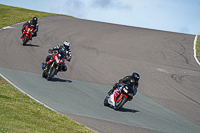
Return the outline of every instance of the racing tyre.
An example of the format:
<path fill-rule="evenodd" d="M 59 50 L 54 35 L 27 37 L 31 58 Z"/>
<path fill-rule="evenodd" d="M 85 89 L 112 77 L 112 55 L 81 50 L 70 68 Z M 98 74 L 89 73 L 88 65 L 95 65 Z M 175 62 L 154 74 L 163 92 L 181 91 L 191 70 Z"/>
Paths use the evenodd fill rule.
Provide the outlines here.
<path fill-rule="evenodd" d="M 109 106 L 108 99 L 108 97 L 106 97 L 104 101 L 104 106 Z"/>
<path fill-rule="evenodd" d="M 127 101 L 127 97 L 123 96 L 119 102 L 118 99 L 120 96 L 120 94 L 116 99 L 115 101 L 115 105 L 114 110 L 119 110 Z"/>
<path fill-rule="evenodd" d="M 23 46 L 26 45 L 28 38 L 26 35 L 23 42 Z"/>
<path fill-rule="evenodd" d="M 53 67 L 54 68 L 50 68 L 50 73 L 47 77 L 47 80 L 50 81 L 54 75 L 56 71 L 57 70 Z"/>

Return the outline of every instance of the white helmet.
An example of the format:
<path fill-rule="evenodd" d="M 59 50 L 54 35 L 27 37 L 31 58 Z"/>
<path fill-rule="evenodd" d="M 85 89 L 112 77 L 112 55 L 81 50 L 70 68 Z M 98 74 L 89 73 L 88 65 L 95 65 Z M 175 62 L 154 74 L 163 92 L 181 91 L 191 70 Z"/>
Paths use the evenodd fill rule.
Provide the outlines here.
<path fill-rule="evenodd" d="M 66 50 L 68 50 L 70 46 L 70 42 L 66 41 L 63 43 L 63 47 L 64 46 Z"/>

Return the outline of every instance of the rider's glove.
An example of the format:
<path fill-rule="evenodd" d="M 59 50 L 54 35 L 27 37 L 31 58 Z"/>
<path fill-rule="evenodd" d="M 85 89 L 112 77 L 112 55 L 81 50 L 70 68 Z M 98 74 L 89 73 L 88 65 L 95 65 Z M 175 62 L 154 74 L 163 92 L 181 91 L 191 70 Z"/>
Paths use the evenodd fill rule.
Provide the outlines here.
<path fill-rule="evenodd" d="M 117 88 L 121 86 L 120 85 L 118 82 L 114 84 L 113 87 L 113 88 Z"/>
<path fill-rule="evenodd" d="M 49 53 L 53 53 L 53 49 L 49 49 L 48 51 Z"/>
<path fill-rule="evenodd" d="M 71 58 L 72 57 L 66 57 L 66 60 L 70 62 Z"/>

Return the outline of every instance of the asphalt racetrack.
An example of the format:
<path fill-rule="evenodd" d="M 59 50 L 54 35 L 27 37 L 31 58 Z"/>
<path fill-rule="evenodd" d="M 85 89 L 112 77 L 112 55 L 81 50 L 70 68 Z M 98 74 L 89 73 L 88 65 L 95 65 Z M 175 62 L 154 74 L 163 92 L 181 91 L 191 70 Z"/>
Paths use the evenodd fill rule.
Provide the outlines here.
<path fill-rule="evenodd" d="M 93 130 L 100 132 L 107 133 L 115 132 L 116 133 L 128 132 L 141 133 L 157 132 L 180 133 L 200 133 L 200 67 L 195 61 L 193 47 L 195 36 L 191 35 L 132 27 L 91 21 L 74 18 L 57 16 L 58 17 L 50 17 L 39 19 L 39 27 L 38 36 L 31 41 L 26 46 L 22 46 L 21 38 L 20 40 L 22 23 L 10 26 L 0 30 L 0 70 L 1 76 L 8 80 L 18 89 L 53 110 L 69 117 Z M 127 102 L 120 111 L 115 111 L 110 107 L 105 107 L 103 103 L 105 96 L 115 82 L 124 76 L 132 74 L 132 72 L 138 72 L 141 77 L 139 84 L 138 92 L 131 102 Z M 41 63 L 45 61 L 45 58 L 48 54 L 48 49 L 54 46 L 62 44 L 66 40 L 71 41 L 72 58 L 71 62 L 66 62 L 68 68 L 67 72 L 60 72 L 50 82 L 42 78 L 42 74 Z"/>

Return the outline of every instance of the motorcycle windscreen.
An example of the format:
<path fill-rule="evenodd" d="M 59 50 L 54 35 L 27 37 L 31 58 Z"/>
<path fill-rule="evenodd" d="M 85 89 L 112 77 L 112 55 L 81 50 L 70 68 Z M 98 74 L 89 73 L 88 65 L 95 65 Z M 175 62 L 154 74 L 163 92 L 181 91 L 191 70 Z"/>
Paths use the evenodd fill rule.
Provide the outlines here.
<path fill-rule="evenodd" d="M 59 49 L 58 52 L 58 58 L 60 59 L 65 58 L 66 55 L 66 51 L 62 48 L 63 49 Z"/>

